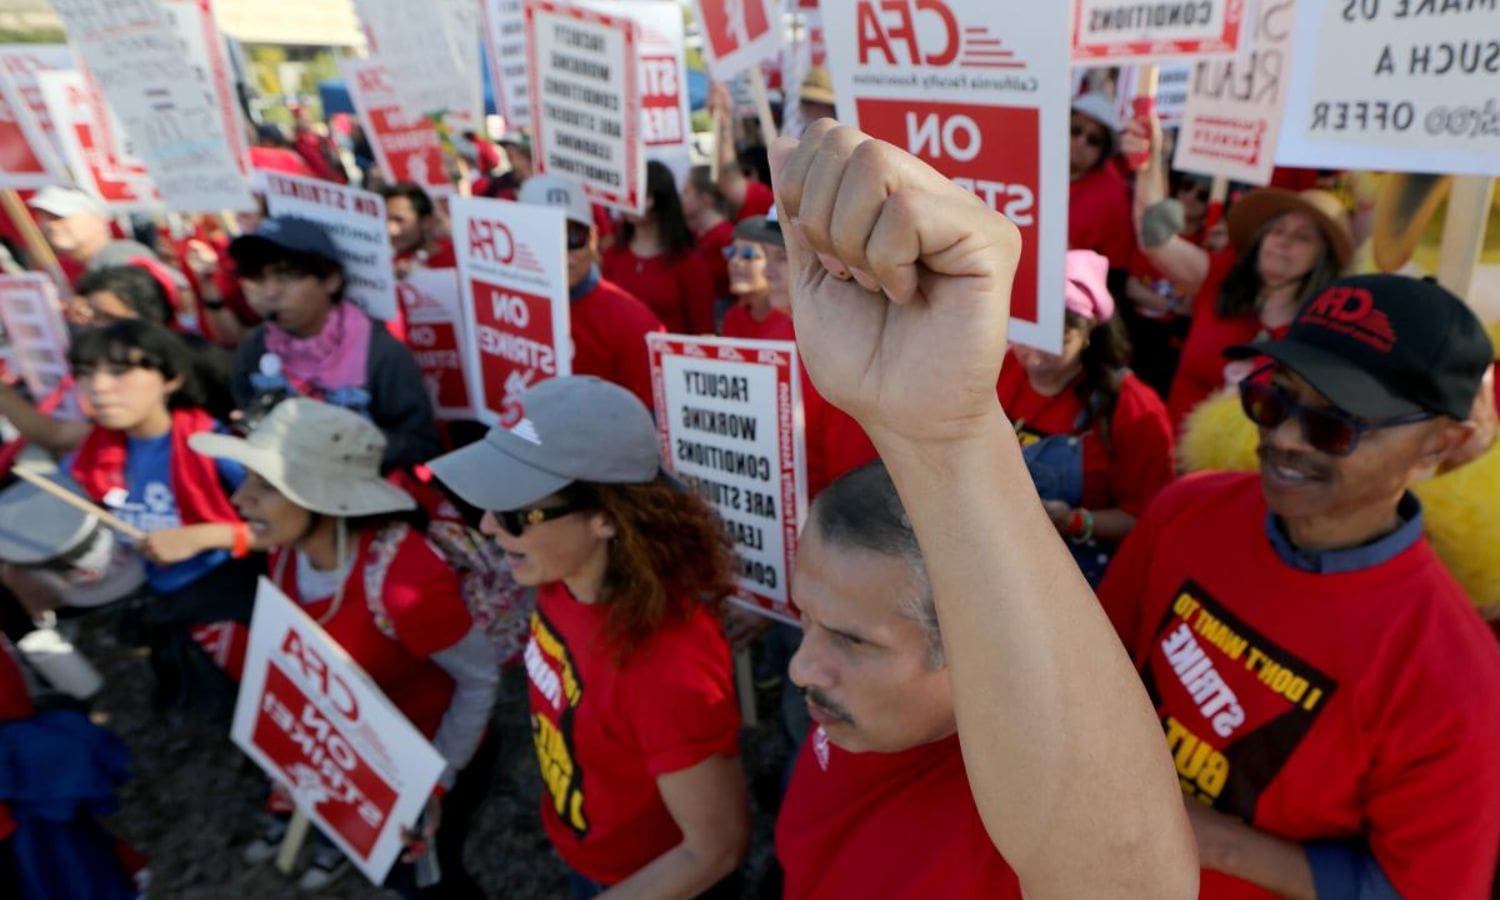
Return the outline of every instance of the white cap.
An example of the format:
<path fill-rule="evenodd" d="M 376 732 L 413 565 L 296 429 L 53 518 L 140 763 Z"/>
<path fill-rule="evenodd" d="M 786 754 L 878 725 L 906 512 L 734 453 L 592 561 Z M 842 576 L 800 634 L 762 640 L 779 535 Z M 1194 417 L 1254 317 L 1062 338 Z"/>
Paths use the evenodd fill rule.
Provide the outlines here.
<path fill-rule="evenodd" d="M 592 207 L 580 185 L 570 177 L 554 174 L 543 174 L 530 177 L 522 184 L 518 198 L 519 202 L 535 205 L 550 205 L 563 207 L 568 220 L 586 226 L 594 226 Z"/>
<path fill-rule="evenodd" d="M 49 185 L 44 187 L 28 201 L 28 206 L 61 218 L 79 214 L 91 214 L 99 216 L 107 216 L 108 212 L 102 201 L 93 195 L 78 189 L 53 185 Z"/>

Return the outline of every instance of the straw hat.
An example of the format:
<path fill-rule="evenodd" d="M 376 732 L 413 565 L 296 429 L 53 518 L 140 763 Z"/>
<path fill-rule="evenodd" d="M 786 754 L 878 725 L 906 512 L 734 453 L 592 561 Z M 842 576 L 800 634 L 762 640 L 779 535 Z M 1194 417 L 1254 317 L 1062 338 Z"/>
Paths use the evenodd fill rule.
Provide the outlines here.
<path fill-rule="evenodd" d="M 817 103 L 832 106 L 836 105 L 833 83 L 829 69 L 823 66 L 814 66 L 809 69 L 801 84 L 799 91 L 799 102 Z"/>
<path fill-rule="evenodd" d="M 1313 219 L 1333 253 L 1339 269 L 1343 270 L 1349 263 L 1354 251 L 1354 243 L 1348 215 L 1339 199 L 1327 191 L 1312 189 L 1296 192 L 1275 188 L 1251 191 L 1232 206 L 1227 219 L 1229 239 L 1237 254 L 1242 256 L 1248 252 L 1261 228 L 1273 218 L 1290 211 L 1304 212 Z"/>
<path fill-rule="evenodd" d="M 189 447 L 203 455 L 236 461 L 263 478 L 293 503 L 312 512 L 335 516 L 360 516 L 414 509 L 417 504 L 409 494 L 384 480 L 378 471 L 387 440 L 375 425 L 352 411 L 307 398 L 290 398 L 278 404 L 245 439 L 206 432 L 189 437 Z"/>

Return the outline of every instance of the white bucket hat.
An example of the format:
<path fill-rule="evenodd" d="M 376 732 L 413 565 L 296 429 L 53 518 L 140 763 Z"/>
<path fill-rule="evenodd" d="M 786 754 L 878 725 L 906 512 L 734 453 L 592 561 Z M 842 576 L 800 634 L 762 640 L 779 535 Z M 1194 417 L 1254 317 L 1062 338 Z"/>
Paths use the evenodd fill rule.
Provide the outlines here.
<path fill-rule="evenodd" d="M 189 437 L 189 447 L 203 455 L 237 461 L 270 483 L 290 501 L 311 512 L 342 517 L 370 515 L 414 509 L 417 503 L 409 494 L 381 478 L 378 467 L 387 442 L 375 424 L 346 409 L 307 398 L 292 398 L 280 402 L 245 439 L 203 432 Z"/>

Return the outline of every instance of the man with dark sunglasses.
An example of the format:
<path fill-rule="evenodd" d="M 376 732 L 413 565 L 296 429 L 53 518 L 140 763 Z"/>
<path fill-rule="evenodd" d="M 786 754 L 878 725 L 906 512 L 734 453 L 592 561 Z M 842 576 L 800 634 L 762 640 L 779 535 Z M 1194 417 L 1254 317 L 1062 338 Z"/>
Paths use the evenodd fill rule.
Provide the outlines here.
<path fill-rule="evenodd" d="M 1099 594 L 1155 702 L 1199 840 L 1203 898 L 1253 896 L 1251 885 L 1287 897 L 1488 897 L 1500 840 L 1500 770 L 1492 759 L 1500 734 L 1500 654 L 1493 637 L 1424 537 L 1422 509 L 1407 487 L 1433 474 L 1474 432 L 1469 416 L 1493 351 L 1480 323 L 1459 298 L 1433 283 L 1389 274 L 1338 279 L 1306 304 L 1282 340 L 1232 347 L 1226 356 L 1270 360 L 1240 386 L 1243 410 L 1260 429 L 1260 474 L 1207 473 L 1189 477 L 1162 492 L 1119 552 Z"/>
<path fill-rule="evenodd" d="M 617 285 L 604 279 L 599 268 L 598 236 L 591 205 L 578 183 L 562 175 L 546 174 L 529 177 L 519 192 L 520 203 L 561 206 L 566 212 L 566 248 L 570 294 L 570 321 L 573 346 L 572 375 L 594 375 L 629 389 L 651 410 L 654 398 L 645 335 L 665 328 L 647 304 Z"/>

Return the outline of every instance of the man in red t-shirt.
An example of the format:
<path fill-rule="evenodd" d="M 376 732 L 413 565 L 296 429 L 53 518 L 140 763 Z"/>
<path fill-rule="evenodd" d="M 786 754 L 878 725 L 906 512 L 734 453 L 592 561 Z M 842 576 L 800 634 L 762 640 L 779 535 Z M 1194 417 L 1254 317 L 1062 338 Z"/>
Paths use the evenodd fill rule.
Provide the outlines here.
<path fill-rule="evenodd" d="M 801 540 L 792 586 L 805 634 L 790 671 L 819 727 L 805 744 L 781 810 L 777 842 L 788 897 L 994 897 L 1193 896 L 1197 863 L 1186 815 L 1144 691 L 1129 678 L 1129 661 L 1043 509 L 994 390 L 1005 348 L 1009 290 L 1021 246 L 1015 228 L 949 179 L 890 145 L 821 119 L 798 142 L 779 142 L 771 153 L 782 217 L 801 226 L 786 233 L 799 343 L 813 380 L 826 398 L 861 423 L 888 468 L 861 468 L 818 496 Z M 838 206 L 837 241 L 834 237 L 834 194 L 870 201 Z"/>
<path fill-rule="evenodd" d="M 385 199 L 388 236 L 392 246 L 394 263 L 398 277 L 403 276 L 414 268 L 456 268 L 456 258 L 451 238 L 445 235 L 435 206 L 429 194 L 421 186 L 411 182 L 402 182 L 383 188 L 380 193 Z"/>
<path fill-rule="evenodd" d="M 1205 866 L 1201 897 L 1341 896 L 1488 897 L 1500 840 L 1500 769 L 1491 757 L 1500 740 L 1500 649 L 1424 536 L 1421 506 L 1406 489 L 1466 445 L 1476 426 L 1467 421 L 1493 351 L 1482 327 L 1462 301 L 1434 283 L 1378 274 L 1337 280 L 1305 305 L 1283 339 L 1230 348 L 1231 358 L 1269 357 L 1270 363 L 1240 384 L 1245 413 L 1260 427 L 1260 475 L 1211 473 L 1190 477 L 1164 490 L 1125 542 L 1101 588 L 1100 599 L 1142 674 L 1175 761 Z"/>
<path fill-rule="evenodd" d="M 629 389 L 651 410 L 655 404 L 645 335 L 665 329 L 647 304 L 602 277 L 598 264 L 598 235 L 591 206 L 578 183 L 567 177 L 553 174 L 534 175 L 523 184 L 518 198 L 521 203 L 562 206 L 567 216 L 567 255 L 570 290 L 570 321 L 573 346 L 572 375 L 595 375 Z"/>

